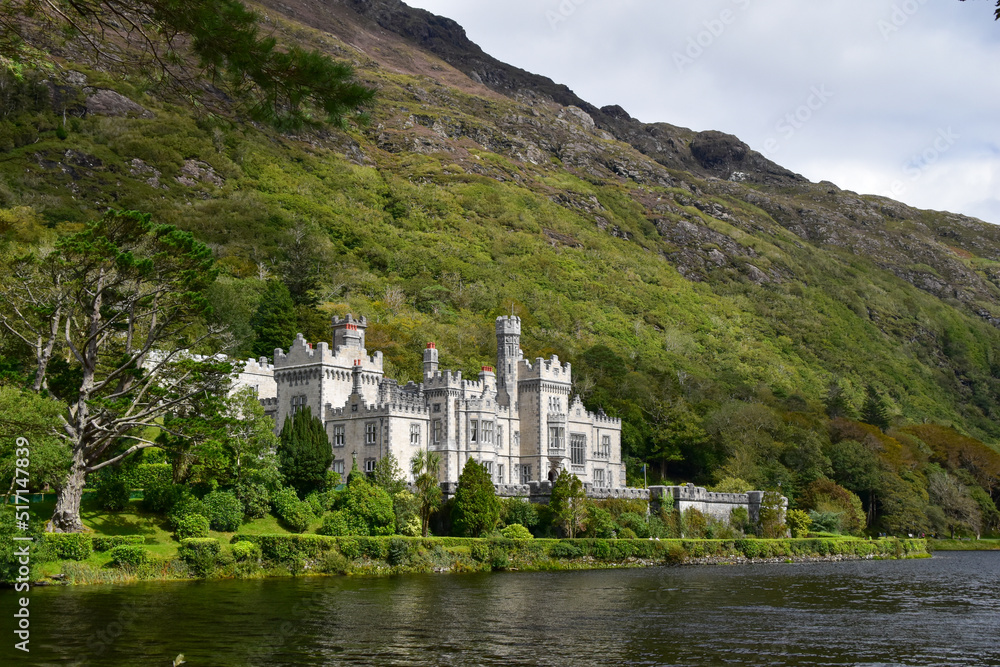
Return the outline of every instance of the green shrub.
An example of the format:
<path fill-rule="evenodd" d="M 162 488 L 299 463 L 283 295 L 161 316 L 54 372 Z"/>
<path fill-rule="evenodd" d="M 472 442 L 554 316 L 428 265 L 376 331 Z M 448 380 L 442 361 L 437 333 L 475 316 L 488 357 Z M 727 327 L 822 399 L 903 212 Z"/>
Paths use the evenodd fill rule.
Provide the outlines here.
<path fill-rule="evenodd" d="M 630 540 L 637 539 L 636 533 L 630 528 L 626 527 L 621 529 L 618 533 L 618 538 L 624 540 Z"/>
<path fill-rule="evenodd" d="M 319 491 L 313 491 L 307 495 L 304 501 L 309 507 L 315 517 L 322 517 L 326 510 L 324 507 Z"/>
<path fill-rule="evenodd" d="M 167 463 L 141 463 L 136 465 L 124 466 L 122 472 L 123 478 L 130 489 L 141 489 L 158 488 L 171 485 L 172 479 L 172 466 Z"/>
<path fill-rule="evenodd" d="M 286 487 L 274 493 L 272 497 L 272 504 L 276 513 L 279 518 L 289 530 L 300 533 L 304 532 L 313 516 L 312 508 L 306 503 L 299 499 L 294 489 Z"/>
<path fill-rule="evenodd" d="M 322 572 L 329 574 L 350 574 L 352 567 L 350 560 L 337 550 L 331 550 L 323 554 L 318 563 L 318 569 Z"/>
<path fill-rule="evenodd" d="M 93 552 L 92 536 L 84 533 L 51 533 L 45 535 L 45 540 L 54 547 L 55 554 L 59 559 L 80 561 L 85 560 L 91 556 Z"/>
<path fill-rule="evenodd" d="M 633 535 L 640 538 L 644 538 L 649 537 L 649 529 L 645 517 L 633 512 L 624 512 L 618 517 L 617 522 L 622 529 L 630 529 Z"/>
<path fill-rule="evenodd" d="M 684 563 L 688 557 L 687 551 L 679 544 L 673 543 L 668 545 L 663 560 L 664 563 L 670 565 L 678 565 Z"/>
<path fill-rule="evenodd" d="M 156 478 L 151 485 L 144 488 L 142 506 L 145 511 L 160 514 L 169 514 L 180 499 L 190 492 L 184 485 L 170 483 Z"/>
<path fill-rule="evenodd" d="M 520 525 L 530 529 L 539 523 L 539 515 L 537 506 L 533 504 L 526 498 L 507 498 L 502 500 L 501 513 L 501 520 L 506 525 Z"/>
<path fill-rule="evenodd" d="M 388 557 L 388 540 L 371 537 L 362 537 L 358 539 L 361 550 L 361 553 L 366 557 L 372 560 L 380 560 L 385 561 Z"/>
<path fill-rule="evenodd" d="M 604 538 L 612 538 L 616 530 L 616 525 L 610 513 L 606 510 L 596 505 L 590 504 L 587 509 L 586 532 L 587 537 Z"/>
<path fill-rule="evenodd" d="M 484 542 L 477 540 L 470 545 L 470 554 L 473 560 L 480 562 L 485 562 L 489 560 L 490 554 L 489 546 Z"/>
<path fill-rule="evenodd" d="M 260 560 L 262 556 L 260 547 L 254 543 L 246 541 L 240 541 L 231 545 L 231 550 L 234 560 L 239 563 L 248 562 L 256 562 Z"/>
<path fill-rule="evenodd" d="M 342 511 L 335 511 L 326 515 L 323 519 L 323 524 L 317 531 L 320 535 L 335 536 L 343 536 L 349 534 L 349 529 L 346 520 Z"/>
<path fill-rule="evenodd" d="M 114 566 L 119 568 L 128 567 L 138 567 L 148 562 L 149 554 L 143 546 L 123 544 L 114 547 L 108 552 L 111 557 L 111 562 Z"/>
<path fill-rule="evenodd" d="M 183 540 L 193 538 L 207 538 L 209 533 L 210 526 L 209 521 L 206 517 L 200 514 L 183 514 L 177 520 L 176 535 L 178 540 Z"/>
<path fill-rule="evenodd" d="M 519 523 L 514 523 L 504 527 L 500 532 L 506 539 L 521 540 L 533 539 L 532 533 L 523 525 Z"/>
<path fill-rule="evenodd" d="M 388 543 L 386 560 L 390 565 L 397 566 L 403 566 L 409 563 L 411 556 L 411 546 L 409 542 L 405 540 L 397 538 L 392 538 Z"/>
<path fill-rule="evenodd" d="M 569 559 L 582 557 L 584 553 L 583 549 L 573 542 L 564 540 L 557 543 L 550 548 L 549 552 L 550 556 L 554 558 Z"/>
<path fill-rule="evenodd" d="M 205 496 L 203 500 L 211 528 L 216 531 L 231 532 L 238 530 L 242 522 L 244 514 L 244 507 L 234 493 L 227 491 L 215 491 Z"/>
<path fill-rule="evenodd" d="M 205 577 L 214 571 L 221 548 L 220 544 L 216 539 L 208 538 L 190 538 L 182 540 L 178 552 L 179 558 L 186 563 L 191 571 L 198 576 Z"/>
<path fill-rule="evenodd" d="M 243 506 L 244 517 L 249 520 L 266 517 L 271 506 L 271 495 L 267 488 L 262 484 L 254 483 L 241 483 L 236 486 L 235 491 L 237 497 L 241 502 Z"/>
<path fill-rule="evenodd" d="M 93 551 L 98 552 L 104 552 L 109 551 L 115 547 L 122 545 L 143 545 L 146 539 L 141 535 L 98 536 L 94 535 L 92 538 Z"/>
<path fill-rule="evenodd" d="M 353 560 L 359 558 L 361 555 L 361 548 L 357 538 L 343 538 L 338 541 L 338 550 L 347 558 Z"/>
<path fill-rule="evenodd" d="M 606 539 L 594 539 L 591 545 L 591 555 L 596 558 L 602 560 L 608 560 L 611 556 L 611 547 Z"/>
<path fill-rule="evenodd" d="M 99 506 L 106 511 L 116 512 L 121 511 L 127 507 L 130 497 L 130 489 L 123 476 L 116 471 L 112 471 L 103 477 L 97 489 L 96 500 Z"/>
<path fill-rule="evenodd" d="M 196 497 L 188 488 L 182 486 L 182 490 L 176 501 L 168 512 L 168 517 L 175 530 L 179 528 L 184 517 L 191 515 L 199 515 L 203 517 L 207 517 L 208 511 L 203 502 Z"/>
<path fill-rule="evenodd" d="M 350 534 L 365 536 L 392 535 L 396 521 L 392 497 L 382 488 L 368 483 L 363 477 L 359 476 L 350 481 L 342 499 L 342 509 Z"/>

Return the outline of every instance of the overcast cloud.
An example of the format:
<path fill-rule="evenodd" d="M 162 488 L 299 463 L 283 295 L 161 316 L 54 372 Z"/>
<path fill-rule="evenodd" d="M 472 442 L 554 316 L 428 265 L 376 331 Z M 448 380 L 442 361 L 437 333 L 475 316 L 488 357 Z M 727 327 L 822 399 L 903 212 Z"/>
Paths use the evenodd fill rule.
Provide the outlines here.
<path fill-rule="evenodd" d="M 454 19 L 464 26 L 470 38 L 498 59 L 564 83 L 584 99 L 598 106 L 618 104 L 645 123 L 661 121 L 698 130 L 714 129 L 732 133 L 778 163 L 815 181 L 828 180 L 856 192 L 886 195 L 918 207 L 959 212 L 1000 224 L 1000 23 L 994 22 L 992 0 L 840 0 L 824 3 L 793 0 L 406 0 L 409 4 Z"/>

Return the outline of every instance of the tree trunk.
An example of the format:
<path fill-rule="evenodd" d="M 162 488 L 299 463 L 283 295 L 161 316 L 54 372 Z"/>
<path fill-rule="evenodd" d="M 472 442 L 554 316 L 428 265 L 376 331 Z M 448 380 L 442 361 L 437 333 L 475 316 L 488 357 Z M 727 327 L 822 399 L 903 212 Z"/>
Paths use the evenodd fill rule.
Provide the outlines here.
<path fill-rule="evenodd" d="M 82 532 L 85 528 L 80 517 L 80 505 L 85 482 L 85 465 L 77 454 L 65 481 L 58 489 L 55 509 L 52 519 L 52 531 L 61 533 Z"/>

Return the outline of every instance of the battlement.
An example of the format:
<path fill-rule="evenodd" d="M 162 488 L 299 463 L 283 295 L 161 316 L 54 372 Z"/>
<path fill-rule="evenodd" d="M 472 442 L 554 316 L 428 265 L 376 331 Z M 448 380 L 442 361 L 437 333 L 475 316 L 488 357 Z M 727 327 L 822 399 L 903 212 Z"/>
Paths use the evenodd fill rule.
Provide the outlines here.
<path fill-rule="evenodd" d="M 350 312 L 343 319 L 338 316 L 333 316 L 331 320 L 332 326 L 336 327 L 344 325 L 354 325 L 355 330 L 359 327 L 367 327 L 367 318 L 363 316 L 356 320 Z"/>
<path fill-rule="evenodd" d="M 243 373 L 245 374 L 266 375 L 273 374 L 274 370 L 274 366 L 267 358 L 262 356 L 258 359 L 249 359 L 244 362 Z"/>
<path fill-rule="evenodd" d="M 364 371 L 379 373 L 383 373 L 383 355 L 380 350 L 369 356 L 363 348 L 341 347 L 335 351 L 331 351 L 329 344 L 325 342 L 318 343 L 315 347 L 304 339 L 303 334 L 298 334 L 292 344 L 287 353 L 278 347 L 275 351 L 272 371 L 297 366 L 320 364 L 345 368 L 353 368 L 359 360 Z"/>
<path fill-rule="evenodd" d="M 521 335 L 521 321 L 519 317 L 511 315 L 513 316 L 501 316 L 496 318 L 496 333 L 499 335 Z"/>
<path fill-rule="evenodd" d="M 520 360 L 518 377 L 519 381 L 532 380 L 542 380 L 563 383 L 571 383 L 571 363 L 561 363 L 557 355 L 553 355 L 549 360 L 538 356 L 533 364 L 526 360 Z"/>
<path fill-rule="evenodd" d="M 349 418 L 368 418 L 380 416 L 414 416 L 426 418 L 429 414 L 427 406 L 404 402 L 391 402 L 393 403 L 362 404 L 357 412 L 347 407 L 334 408 L 327 403 L 325 414 L 327 420 Z"/>
<path fill-rule="evenodd" d="M 453 372 L 449 370 L 444 371 L 436 373 L 429 377 L 425 378 L 424 386 L 424 390 L 445 388 L 452 389 L 462 389 L 465 382 L 462 378 L 462 371 Z"/>

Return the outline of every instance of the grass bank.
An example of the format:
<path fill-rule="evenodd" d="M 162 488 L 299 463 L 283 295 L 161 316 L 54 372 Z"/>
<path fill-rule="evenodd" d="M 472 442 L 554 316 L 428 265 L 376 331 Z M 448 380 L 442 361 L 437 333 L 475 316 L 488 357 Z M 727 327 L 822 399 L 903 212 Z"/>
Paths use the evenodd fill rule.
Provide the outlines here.
<path fill-rule="evenodd" d="M 908 558 L 928 556 L 925 540 L 887 538 L 872 540 L 841 538 L 701 540 L 557 539 L 514 540 L 495 538 L 332 537 L 304 534 L 250 534 L 242 532 L 226 540 L 215 537 L 181 541 L 175 558 L 131 546 L 126 556 L 115 552 L 112 543 L 99 539 L 87 549 L 56 548 L 63 557 L 44 566 L 48 580 L 71 584 L 122 583 L 141 580 L 249 578 L 310 575 L 356 575 L 375 576 L 405 573 L 508 571 L 547 571 L 643 567 L 697 563 L 739 563 L 746 562 Z M 69 544 L 88 540 L 88 536 L 55 536 L 51 541 Z"/>
<path fill-rule="evenodd" d="M 1000 550 L 1000 539 L 961 540 L 943 539 L 927 539 L 928 548 L 932 551 L 989 551 Z"/>

